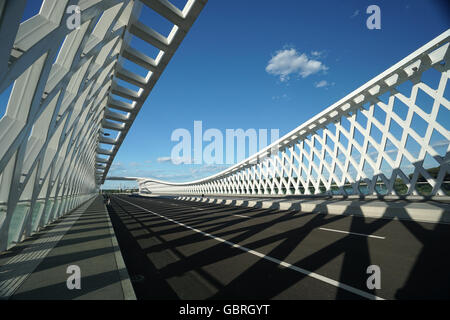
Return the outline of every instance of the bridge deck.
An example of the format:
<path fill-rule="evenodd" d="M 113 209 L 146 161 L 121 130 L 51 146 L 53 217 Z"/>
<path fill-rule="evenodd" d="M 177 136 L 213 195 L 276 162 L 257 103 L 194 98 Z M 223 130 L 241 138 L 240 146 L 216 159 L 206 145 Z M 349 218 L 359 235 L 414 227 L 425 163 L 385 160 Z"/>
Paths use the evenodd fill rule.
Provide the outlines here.
<path fill-rule="evenodd" d="M 101 196 L 97 196 L 69 214 L 56 223 L 52 224 L 44 230 L 0 256 L 0 298 L 7 299 L 110 299 L 116 300 L 133 299 L 134 295 L 112 227 L 109 217 Z M 66 282 L 71 275 L 66 272 L 69 265 L 75 265 L 79 267 L 81 272 L 81 289 L 68 290 Z"/>
<path fill-rule="evenodd" d="M 0 256 L 0 292 L 3 297 L 14 299 L 171 299 L 371 299 L 441 299 L 450 297 L 450 251 L 446 244 L 450 242 L 450 225 L 401 220 L 379 219 L 357 216 L 333 215 L 280 210 L 275 208 L 247 208 L 158 197 L 148 198 L 121 195 L 113 197 L 107 212 L 100 197 L 92 200 L 43 232 L 19 245 L 12 251 Z M 81 290 L 68 290 L 66 286 L 68 265 L 78 265 L 81 269 Z M 367 268 L 372 265 L 380 266 L 381 289 L 367 288 Z M 128 271 L 133 282 L 129 280 Z"/>
<path fill-rule="evenodd" d="M 450 251 L 446 245 L 450 240 L 450 225 L 403 220 L 379 219 L 365 217 L 308 213 L 275 209 L 248 208 L 153 197 L 146 198 L 122 196 L 113 196 L 110 214 L 125 261 L 130 274 L 139 275 L 140 281 L 133 283 L 137 297 L 144 299 L 360 299 L 372 298 L 399 299 L 427 299 L 450 298 Z M 381 271 L 381 290 L 371 290 L 367 289 L 367 268 L 371 265 L 378 265 Z"/>

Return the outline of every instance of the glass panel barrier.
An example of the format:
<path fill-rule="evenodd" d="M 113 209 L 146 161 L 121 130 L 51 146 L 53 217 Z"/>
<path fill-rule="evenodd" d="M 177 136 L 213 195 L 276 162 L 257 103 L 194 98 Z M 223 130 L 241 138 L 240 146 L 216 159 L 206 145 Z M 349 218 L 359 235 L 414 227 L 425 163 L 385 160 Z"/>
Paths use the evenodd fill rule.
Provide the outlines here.
<path fill-rule="evenodd" d="M 19 235 L 26 216 L 30 207 L 30 203 L 29 202 L 25 203 L 18 203 L 12 215 L 8 231 L 8 236 L 7 245 L 8 249 L 12 244 L 19 242 Z"/>

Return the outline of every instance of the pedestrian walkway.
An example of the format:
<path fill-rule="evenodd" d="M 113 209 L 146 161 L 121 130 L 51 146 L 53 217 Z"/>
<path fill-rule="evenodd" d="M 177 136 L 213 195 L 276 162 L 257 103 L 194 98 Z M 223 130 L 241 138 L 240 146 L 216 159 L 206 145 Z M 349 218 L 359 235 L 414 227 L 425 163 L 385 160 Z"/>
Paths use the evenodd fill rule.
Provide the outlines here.
<path fill-rule="evenodd" d="M 12 249 L 0 255 L 0 299 L 20 300 L 25 299 L 49 299 L 56 300 L 79 299 L 94 299 L 125 300 L 136 299 L 114 232 L 110 219 L 103 200 L 102 196 L 96 196 L 63 218 Z M 74 279 L 75 273 L 68 273 L 68 266 L 80 267 L 80 289 L 69 289 L 67 283 L 77 283 Z"/>
<path fill-rule="evenodd" d="M 228 196 L 207 196 L 203 197 L 195 196 L 182 196 L 174 198 L 180 200 L 245 207 L 269 209 L 292 210 L 308 213 L 312 212 L 337 215 L 353 215 L 374 218 L 381 218 L 405 220 L 410 220 L 422 222 L 441 223 L 450 223 L 450 197 L 441 197 L 442 200 L 438 201 L 437 198 L 425 200 L 420 197 L 415 198 L 403 199 L 396 197 L 385 197 L 383 200 L 376 197 L 367 197 L 363 200 L 358 197 L 350 197 L 346 198 L 340 197 L 284 197 L 286 198 L 266 197 Z"/>

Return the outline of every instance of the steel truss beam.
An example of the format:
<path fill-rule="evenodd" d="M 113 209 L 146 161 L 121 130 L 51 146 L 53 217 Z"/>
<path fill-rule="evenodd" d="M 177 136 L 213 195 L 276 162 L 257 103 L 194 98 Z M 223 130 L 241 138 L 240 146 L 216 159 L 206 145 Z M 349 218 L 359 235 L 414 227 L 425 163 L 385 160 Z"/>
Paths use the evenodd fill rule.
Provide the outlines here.
<path fill-rule="evenodd" d="M 205 4 L 206 0 L 189 0 L 181 11 L 166 0 L 44 0 L 39 13 L 24 22 L 20 22 L 28 0 L 0 0 L 0 94 L 11 89 L 5 115 L 0 114 L 0 252 L 6 250 L 97 194 L 113 160 L 131 125 L 156 82 Z M 167 39 L 138 19 L 143 6 L 148 6 L 175 24 Z M 137 37 L 160 49 L 160 53 L 155 60 L 130 46 L 132 37 Z M 125 59 L 147 67 L 148 73 L 146 77 L 139 76 L 124 67 Z M 67 23 L 74 13 L 70 8 L 73 4 L 80 8 L 80 27 L 70 30 Z M 139 87 L 138 93 L 119 85 L 119 79 Z M 108 138 L 103 135 L 105 129 L 118 131 L 117 138 Z M 107 150 L 99 144 L 113 144 L 113 149 Z M 114 94 L 126 98 L 129 102 L 114 99 Z"/>
<path fill-rule="evenodd" d="M 201 194 L 262 195 L 319 195 L 323 194 L 356 195 L 408 195 L 441 196 L 450 194 L 450 132 L 450 100 L 448 84 L 450 76 L 449 29 L 390 68 L 304 123 L 269 146 L 243 161 L 215 175 L 199 180 L 182 183 L 174 183 L 152 179 L 136 178 L 141 192 L 151 192 L 159 194 L 197 195 Z"/>

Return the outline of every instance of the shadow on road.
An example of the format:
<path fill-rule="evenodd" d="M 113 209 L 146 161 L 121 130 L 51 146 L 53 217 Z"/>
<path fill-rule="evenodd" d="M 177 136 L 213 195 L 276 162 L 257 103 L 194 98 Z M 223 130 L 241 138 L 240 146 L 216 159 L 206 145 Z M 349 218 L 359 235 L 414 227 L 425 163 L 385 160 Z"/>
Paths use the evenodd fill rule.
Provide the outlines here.
<path fill-rule="evenodd" d="M 450 252 L 447 244 L 450 239 L 450 226 L 443 224 L 428 225 L 428 229 L 421 223 L 410 221 L 398 221 L 387 219 L 369 219 L 339 215 L 307 214 L 269 209 L 253 209 L 195 203 L 202 211 L 191 207 L 192 203 L 166 199 L 160 202 L 154 200 L 123 198 L 128 201 L 195 228 L 237 244 L 242 244 L 247 248 L 260 251 L 264 248 L 264 253 L 281 261 L 290 259 L 290 263 L 313 272 L 321 273 L 321 268 L 327 268 L 338 274 L 335 280 L 361 290 L 390 299 L 450 299 Z M 127 267 L 131 275 L 142 275 L 144 279 L 133 283 L 138 299 L 257 299 L 290 298 L 293 288 L 301 282 L 311 281 L 307 275 L 284 268 L 275 263 L 248 254 L 227 244 L 213 240 L 115 198 L 108 208 Z M 398 237 L 398 242 L 414 239 L 416 251 L 408 265 L 400 266 L 394 270 L 383 270 L 383 286 L 381 290 L 368 290 L 366 286 L 367 277 L 366 268 L 385 260 L 385 265 L 395 265 L 395 252 L 386 252 L 386 256 L 379 257 L 380 253 L 371 251 L 371 241 L 366 237 L 356 237 L 352 235 L 333 235 L 335 239 L 306 255 L 297 253 L 314 230 L 342 219 L 351 219 L 349 231 L 373 234 L 385 227 L 401 229 L 408 235 Z M 234 264 L 222 277 L 207 271 L 209 266 L 239 257 L 243 264 Z M 357 299 L 362 298 L 340 287 L 331 295 L 324 294 L 324 299 Z M 185 288 L 188 275 L 199 278 L 208 289 Z M 230 215 L 251 214 L 252 219 L 239 218 L 229 219 Z M 276 229 L 282 224 L 291 226 L 288 230 Z M 267 230 L 281 230 L 267 234 Z M 409 274 L 400 274 L 408 269 Z M 234 275 L 228 279 L 226 273 Z M 324 233 L 323 238 L 331 235 Z M 405 248 L 410 248 L 406 242 Z"/>

